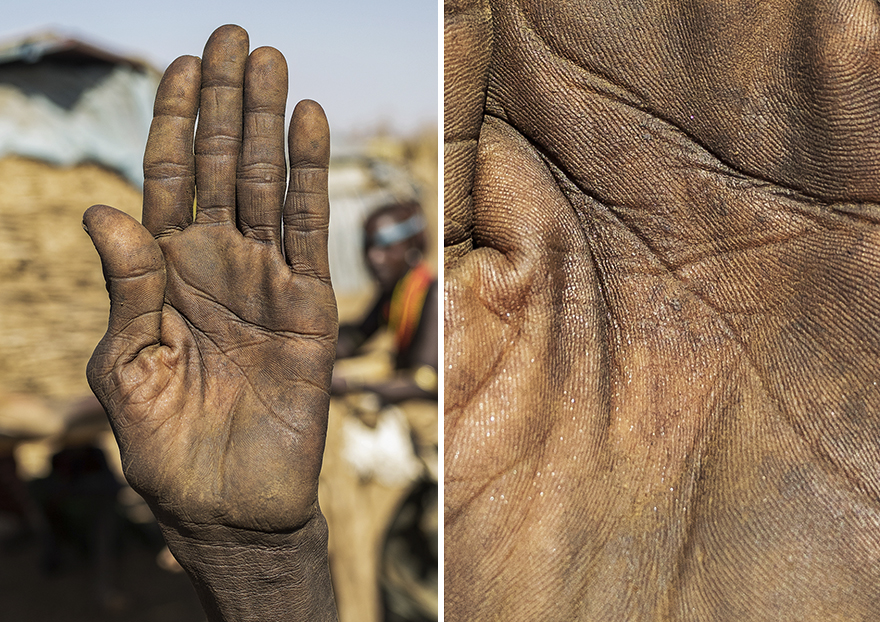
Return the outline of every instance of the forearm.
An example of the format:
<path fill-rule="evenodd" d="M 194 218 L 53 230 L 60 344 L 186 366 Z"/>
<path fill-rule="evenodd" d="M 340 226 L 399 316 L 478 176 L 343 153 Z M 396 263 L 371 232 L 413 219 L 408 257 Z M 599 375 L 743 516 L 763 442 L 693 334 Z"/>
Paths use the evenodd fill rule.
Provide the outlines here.
<path fill-rule="evenodd" d="M 296 533 L 278 534 L 231 531 L 222 527 L 190 529 L 185 527 L 173 528 L 163 524 L 162 529 L 169 547 L 191 578 L 210 622 L 258 622 L 333 621 L 337 619 L 328 563 L 326 522 L 320 513 Z"/>
<path fill-rule="evenodd" d="M 416 370 L 408 370 L 399 372 L 394 376 L 386 380 L 365 382 L 354 378 L 347 378 L 340 376 L 334 378 L 334 391 L 340 394 L 351 392 L 365 391 L 377 394 L 385 404 L 394 404 L 411 399 L 418 399 L 437 400 L 437 381 L 436 372 L 432 366 L 423 366 Z"/>
<path fill-rule="evenodd" d="M 384 402 L 391 404 L 395 404 L 410 399 L 436 399 L 436 394 L 426 390 L 414 382 L 411 378 L 405 377 L 397 377 L 384 382 L 376 383 L 366 383 L 356 388 L 360 390 L 373 392 L 380 395 Z"/>

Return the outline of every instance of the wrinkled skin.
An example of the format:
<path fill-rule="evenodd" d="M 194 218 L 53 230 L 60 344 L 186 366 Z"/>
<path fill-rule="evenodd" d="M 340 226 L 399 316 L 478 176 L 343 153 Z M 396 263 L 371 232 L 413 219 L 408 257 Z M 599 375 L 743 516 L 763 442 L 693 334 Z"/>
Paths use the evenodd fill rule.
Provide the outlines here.
<path fill-rule="evenodd" d="M 248 55 L 248 35 L 236 26 L 218 28 L 206 45 L 203 59 L 182 56 L 169 67 L 160 85 L 146 154 L 143 225 L 108 206 L 93 206 L 83 219 L 101 257 L 111 301 L 109 328 L 87 367 L 90 384 L 109 415 L 120 446 L 126 478 L 151 506 L 176 557 L 190 574 L 211 620 L 331 619 L 335 617 L 327 567 L 326 526 L 316 499 L 326 429 L 330 377 L 335 353 L 337 318 L 327 261 L 329 131 L 323 112 L 315 102 L 303 101 L 294 110 L 289 137 L 290 183 L 285 196 L 284 113 L 287 89 L 287 65 L 279 51 L 263 47 Z M 193 199 L 197 192 L 199 204 L 193 221 Z"/>
<path fill-rule="evenodd" d="M 451 0 L 446 5 L 445 595 L 448 620 L 859 620 L 880 618 L 880 272 L 880 9 L 872 1 L 798 2 Z"/>

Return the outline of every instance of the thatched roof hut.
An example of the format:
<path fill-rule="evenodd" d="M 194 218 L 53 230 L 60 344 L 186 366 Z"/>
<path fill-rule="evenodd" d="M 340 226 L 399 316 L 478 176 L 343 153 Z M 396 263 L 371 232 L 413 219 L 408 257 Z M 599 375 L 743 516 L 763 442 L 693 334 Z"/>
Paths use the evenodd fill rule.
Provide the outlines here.
<path fill-rule="evenodd" d="M 25 394 L 46 399 L 60 411 L 66 404 L 90 393 L 85 378 L 85 363 L 106 328 L 108 301 L 101 274 L 99 259 L 81 225 L 82 212 L 92 203 L 107 203 L 136 216 L 140 212 L 142 177 L 141 164 L 159 72 L 140 61 L 123 57 L 81 41 L 47 33 L 0 46 L 0 395 Z"/>

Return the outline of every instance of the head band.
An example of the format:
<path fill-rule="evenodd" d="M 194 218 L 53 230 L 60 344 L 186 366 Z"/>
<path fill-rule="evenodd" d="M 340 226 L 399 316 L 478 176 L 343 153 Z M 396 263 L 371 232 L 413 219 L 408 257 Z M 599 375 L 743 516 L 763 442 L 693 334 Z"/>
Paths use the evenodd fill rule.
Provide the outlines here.
<path fill-rule="evenodd" d="M 370 241 L 372 245 L 380 248 L 387 247 L 407 239 L 421 232 L 425 229 L 425 222 L 421 214 L 414 214 L 406 220 L 385 226 L 375 231 L 372 236 Z"/>

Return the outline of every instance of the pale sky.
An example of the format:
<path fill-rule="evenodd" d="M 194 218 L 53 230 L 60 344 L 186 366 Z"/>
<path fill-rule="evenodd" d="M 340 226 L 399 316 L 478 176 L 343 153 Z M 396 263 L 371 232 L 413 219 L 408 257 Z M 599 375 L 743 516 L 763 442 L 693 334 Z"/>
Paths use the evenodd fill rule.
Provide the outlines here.
<path fill-rule="evenodd" d="M 315 99 L 326 109 L 332 132 L 338 137 L 382 125 L 406 133 L 438 120 L 438 22 L 439 16 L 437 0 L 327 0 L 304 2 L 293 0 L 158 0 L 138 2 L 115 0 L 41 0 L 37 2 L 18 2 L 5 6 L 0 39 L 6 41 L 34 31 L 50 29 L 89 41 L 122 54 L 142 57 L 163 70 L 175 57 L 185 54 L 200 55 L 207 37 L 219 24 L 236 23 L 248 30 L 252 49 L 266 44 L 278 48 L 288 60 L 291 86 L 288 108 L 301 98 Z"/>

